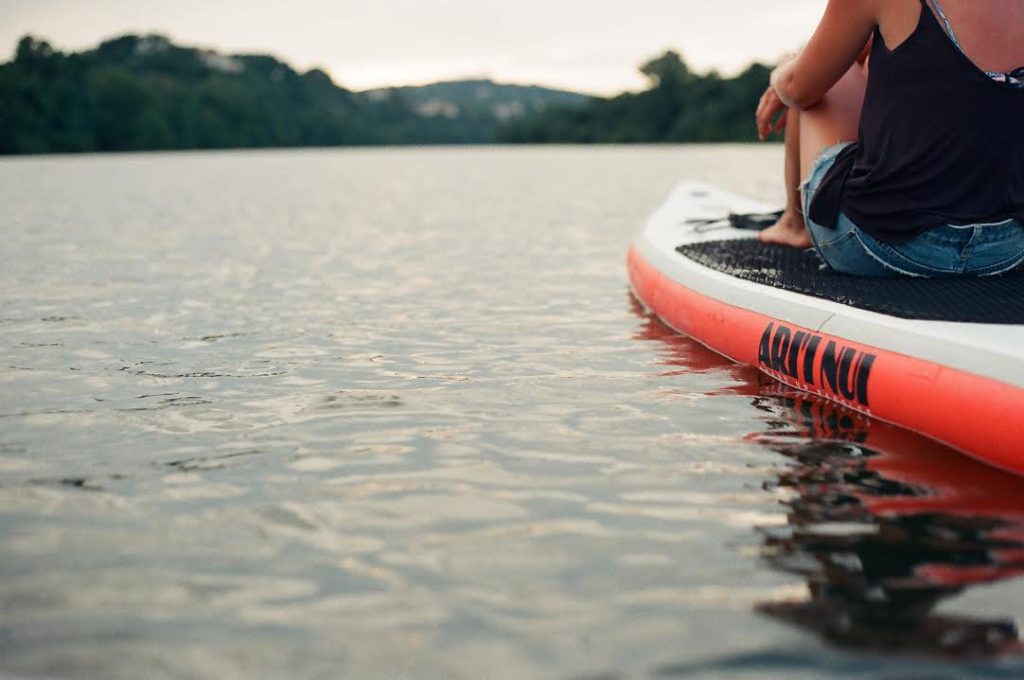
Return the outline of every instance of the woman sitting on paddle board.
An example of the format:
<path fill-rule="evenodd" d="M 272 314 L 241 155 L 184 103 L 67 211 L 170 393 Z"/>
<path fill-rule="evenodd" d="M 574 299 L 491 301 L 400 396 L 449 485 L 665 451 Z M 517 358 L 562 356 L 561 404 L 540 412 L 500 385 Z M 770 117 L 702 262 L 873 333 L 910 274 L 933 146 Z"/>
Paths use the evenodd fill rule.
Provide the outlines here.
<path fill-rule="evenodd" d="M 825 15 L 804 51 L 776 68 L 756 114 L 761 138 L 786 125 L 788 150 L 799 155 L 799 175 L 805 178 L 802 188 L 802 220 L 792 202 L 781 222 L 761 234 L 762 241 L 815 249 L 833 270 L 865 276 L 997 275 L 1024 262 L 1024 3 L 1020 0 L 829 0 Z M 871 39 L 869 70 L 857 65 L 858 52 Z M 796 183 L 795 160 L 786 182 Z M 788 120 L 776 119 L 786 108 Z"/>

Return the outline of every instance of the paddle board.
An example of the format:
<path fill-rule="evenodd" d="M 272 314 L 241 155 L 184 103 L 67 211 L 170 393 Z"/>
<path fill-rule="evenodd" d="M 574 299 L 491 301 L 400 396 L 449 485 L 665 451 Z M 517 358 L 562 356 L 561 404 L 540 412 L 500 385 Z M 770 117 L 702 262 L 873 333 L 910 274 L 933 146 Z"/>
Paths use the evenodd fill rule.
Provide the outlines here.
<path fill-rule="evenodd" d="M 737 228 L 726 217 L 731 213 L 767 213 L 771 207 L 707 184 L 683 182 L 639 232 L 629 250 L 627 266 L 634 295 L 665 323 L 734 361 L 751 366 L 788 385 L 821 396 L 865 414 L 927 436 L 997 467 L 1024 475 L 1024 272 L 987 279 L 867 279 L 838 275 L 823 268 L 813 252 L 757 243 L 755 231 Z"/>

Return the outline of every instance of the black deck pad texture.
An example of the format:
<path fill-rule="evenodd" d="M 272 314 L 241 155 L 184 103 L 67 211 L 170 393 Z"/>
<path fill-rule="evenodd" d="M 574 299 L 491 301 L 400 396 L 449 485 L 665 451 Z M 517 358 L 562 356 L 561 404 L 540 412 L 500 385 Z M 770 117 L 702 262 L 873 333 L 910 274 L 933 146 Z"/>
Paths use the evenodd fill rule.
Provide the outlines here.
<path fill-rule="evenodd" d="M 932 279 L 912 278 L 866 278 L 843 275 L 822 268 L 821 261 L 813 250 L 800 250 L 783 246 L 762 244 L 753 238 L 686 244 L 676 249 L 683 255 L 709 268 L 752 282 L 905 319 L 998 324 L 1024 324 L 1024 269 L 999 276 L 982 278 L 970 277 Z"/>

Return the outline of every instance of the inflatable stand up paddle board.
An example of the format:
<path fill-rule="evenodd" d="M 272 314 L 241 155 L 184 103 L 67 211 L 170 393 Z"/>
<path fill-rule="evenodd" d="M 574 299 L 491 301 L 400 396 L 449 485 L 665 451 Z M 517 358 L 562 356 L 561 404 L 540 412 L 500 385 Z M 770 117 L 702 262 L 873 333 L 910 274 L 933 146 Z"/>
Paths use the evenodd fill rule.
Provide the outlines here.
<path fill-rule="evenodd" d="M 764 245 L 756 240 L 756 232 L 729 215 L 769 213 L 769 207 L 702 183 L 683 182 L 650 219 L 629 248 L 628 271 L 634 293 L 660 320 L 734 361 L 756 367 L 785 384 L 821 396 L 868 415 L 924 435 L 998 467 L 1024 475 L 1024 270 L 989 278 L 935 279 L 870 279 L 842 275 L 823 269 L 814 251 Z"/>

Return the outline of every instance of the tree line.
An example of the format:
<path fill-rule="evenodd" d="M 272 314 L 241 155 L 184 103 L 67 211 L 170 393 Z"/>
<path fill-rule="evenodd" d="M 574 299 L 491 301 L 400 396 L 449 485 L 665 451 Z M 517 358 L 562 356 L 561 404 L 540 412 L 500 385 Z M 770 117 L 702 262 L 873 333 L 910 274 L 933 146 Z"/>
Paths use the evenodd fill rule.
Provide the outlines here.
<path fill-rule="evenodd" d="M 20 39 L 13 60 L 0 65 L 0 154 L 152 150 L 420 144 L 666 142 L 744 141 L 756 138 L 751 114 L 768 80 L 768 67 L 756 64 L 734 79 L 692 73 L 677 53 L 669 52 L 641 67 L 651 84 L 645 92 L 544 107 L 526 106 L 521 116 L 503 119 L 474 109 L 455 116 L 425 116 L 401 89 L 374 93 L 356 93 L 337 85 L 321 69 L 300 73 L 270 55 L 224 55 L 208 50 L 178 46 L 164 37 L 128 35 L 101 43 L 96 49 L 66 53 L 31 35 Z"/>
<path fill-rule="evenodd" d="M 30 153 L 235 148 L 334 146 L 379 144 L 484 142 L 493 137 L 493 131 L 479 132 L 473 125 L 458 130 L 448 122 L 420 116 L 398 97 L 368 98 L 337 86 L 325 72 L 315 69 L 301 74 L 274 57 L 262 55 L 224 56 L 214 52 L 177 46 L 161 36 L 126 36 L 105 42 L 94 50 L 64 54 L 44 41 L 25 36 L 19 43 L 13 60 L 0 66 L 0 154 Z"/>
<path fill-rule="evenodd" d="M 758 140 L 753 115 L 760 98 L 768 85 L 771 67 L 756 62 L 736 77 L 724 78 L 715 72 L 702 75 L 692 72 L 677 52 L 669 51 L 643 65 L 640 70 L 648 78 L 648 89 L 638 93 L 627 93 L 611 98 L 594 98 L 582 107 L 554 107 L 516 121 L 510 121 L 498 130 L 497 141 L 508 143 L 653 143 L 740 142 Z"/>

